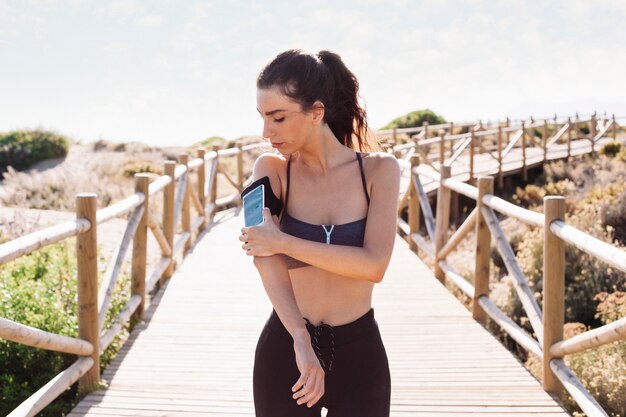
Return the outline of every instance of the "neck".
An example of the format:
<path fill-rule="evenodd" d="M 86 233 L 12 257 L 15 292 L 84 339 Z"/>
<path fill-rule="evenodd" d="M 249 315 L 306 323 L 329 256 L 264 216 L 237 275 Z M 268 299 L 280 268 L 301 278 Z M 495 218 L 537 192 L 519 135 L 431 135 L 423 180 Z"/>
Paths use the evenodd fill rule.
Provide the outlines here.
<path fill-rule="evenodd" d="M 309 169 L 318 175 L 326 175 L 334 167 L 346 159 L 347 154 L 351 153 L 351 150 L 339 142 L 328 125 L 325 123 L 318 133 L 313 134 L 308 143 L 299 150 L 298 160 Z"/>

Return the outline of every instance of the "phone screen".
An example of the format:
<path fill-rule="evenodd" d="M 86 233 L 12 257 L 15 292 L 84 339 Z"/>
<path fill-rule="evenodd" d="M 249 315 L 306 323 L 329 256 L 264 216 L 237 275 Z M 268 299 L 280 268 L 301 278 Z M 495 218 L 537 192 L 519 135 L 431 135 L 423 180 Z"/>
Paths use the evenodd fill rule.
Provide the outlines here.
<path fill-rule="evenodd" d="M 253 226 L 263 223 L 263 215 L 262 211 L 264 206 L 264 185 L 262 183 L 243 197 L 244 221 L 246 227 Z"/>

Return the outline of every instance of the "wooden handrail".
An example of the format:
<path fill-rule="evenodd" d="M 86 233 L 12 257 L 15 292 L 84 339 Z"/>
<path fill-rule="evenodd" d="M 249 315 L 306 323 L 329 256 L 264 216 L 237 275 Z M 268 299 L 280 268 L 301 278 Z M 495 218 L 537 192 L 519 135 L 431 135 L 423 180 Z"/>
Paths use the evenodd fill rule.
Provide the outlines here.
<path fill-rule="evenodd" d="M 111 262 L 108 266 L 101 284 L 98 296 L 99 326 L 100 330 L 102 330 L 112 294 L 118 278 L 126 254 L 133 240 L 136 231 L 144 212 L 144 206 L 140 206 L 135 209 L 129 220 L 120 244 L 116 248 L 111 258 Z"/>
<path fill-rule="evenodd" d="M 128 197 L 124 198 L 124 199 L 105 208 L 98 210 L 96 216 L 98 225 L 110 220 L 114 218 L 118 217 L 131 211 L 140 205 L 144 202 L 145 198 L 144 194 L 140 193 L 135 193 Z"/>
<path fill-rule="evenodd" d="M 543 315 L 523 274 L 516 260 L 515 255 L 501 229 L 495 214 L 489 207 L 482 207 L 481 214 L 485 217 L 486 223 L 489 229 L 507 269 L 512 277 L 512 281 L 516 290 L 518 296 L 527 314 L 529 320 L 533 329 L 537 335 L 539 342 L 543 344 Z"/>
<path fill-rule="evenodd" d="M 604 416 L 608 417 L 608 415 L 586 389 L 565 363 L 562 359 L 555 359 L 550 362 L 550 367 L 559 380 L 574 399 L 586 415 L 595 417 Z"/>
<path fill-rule="evenodd" d="M 95 365 L 94 360 L 90 357 L 81 357 L 69 367 L 56 376 L 11 412 L 7 417 L 34 417 L 48 405 L 64 392 L 80 378 L 90 371 Z"/>
<path fill-rule="evenodd" d="M 0 317 L 0 338 L 8 340 L 25 345 L 43 349 L 78 355 L 91 355 L 93 351 L 93 345 L 85 340 L 60 335 L 35 328 Z"/>
<path fill-rule="evenodd" d="M 555 221 L 550 224 L 550 230 L 555 234 L 565 241 L 573 245 L 583 251 L 592 255 L 623 272 L 626 272 L 626 252 L 583 232 L 572 226 L 566 224 L 562 221 Z"/>
<path fill-rule="evenodd" d="M 543 358 L 543 353 L 538 342 L 524 330 L 508 317 L 486 296 L 482 296 L 478 298 L 478 302 L 487 315 L 492 319 L 508 334 L 517 342 L 528 351 L 532 353 L 539 358 Z"/>
<path fill-rule="evenodd" d="M 555 343 L 550 347 L 550 351 L 553 356 L 563 357 L 563 356 L 580 352 L 617 341 L 626 339 L 626 316 L 616 321 L 574 336 L 569 339 Z"/>
<path fill-rule="evenodd" d="M 70 237 L 76 236 L 87 231 L 91 227 L 91 223 L 85 219 L 80 218 L 75 220 L 64 222 L 26 235 L 0 245 L 0 264 L 3 264 L 33 252 L 44 247 Z"/>

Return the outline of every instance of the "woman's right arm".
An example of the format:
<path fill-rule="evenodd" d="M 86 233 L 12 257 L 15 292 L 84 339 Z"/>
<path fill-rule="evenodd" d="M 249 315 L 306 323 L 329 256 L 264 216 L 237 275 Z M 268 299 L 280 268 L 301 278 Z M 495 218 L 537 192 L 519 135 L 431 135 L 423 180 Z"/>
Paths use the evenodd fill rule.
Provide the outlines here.
<path fill-rule="evenodd" d="M 324 395 L 324 372 L 313 350 L 310 337 L 296 301 L 284 256 L 280 254 L 269 256 L 255 256 L 253 262 L 258 271 L 267 294 L 275 310 L 281 321 L 293 338 L 297 364 L 301 375 L 292 389 L 294 393 L 293 397 L 300 404 L 307 403 L 308 408 L 312 406 Z M 279 167 L 285 162 L 280 160 L 278 156 L 269 154 L 263 154 L 256 160 L 253 170 L 253 181 L 268 175 L 272 191 L 276 195 L 280 195 L 280 180 L 277 174 Z"/>

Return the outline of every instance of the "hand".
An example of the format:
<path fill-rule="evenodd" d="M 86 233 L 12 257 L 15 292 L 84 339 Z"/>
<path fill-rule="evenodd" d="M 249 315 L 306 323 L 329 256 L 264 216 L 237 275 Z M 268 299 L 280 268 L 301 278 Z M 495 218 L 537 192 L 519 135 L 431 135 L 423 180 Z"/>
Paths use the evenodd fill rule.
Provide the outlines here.
<path fill-rule="evenodd" d="M 239 240 L 243 242 L 242 249 L 246 250 L 246 255 L 251 256 L 271 256 L 279 252 L 278 245 L 282 233 L 278 227 L 278 220 L 277 216 L 272 216 L 269 208 L 263 208 L 263 221 L 260 225 L 247 227 L 242 228 Z"/>
<path fill-rule="evenodd" d="M 306 404 L 309 408 L 318 402 L 325 392 L 325 380 L 324 382 L 325 373 L 311 345 L 309 337 L 294 341 L 294 348 L 298 370 L 301 372 L 301 376 L 292 388 L 293 396 L 298 405 Z"/>

